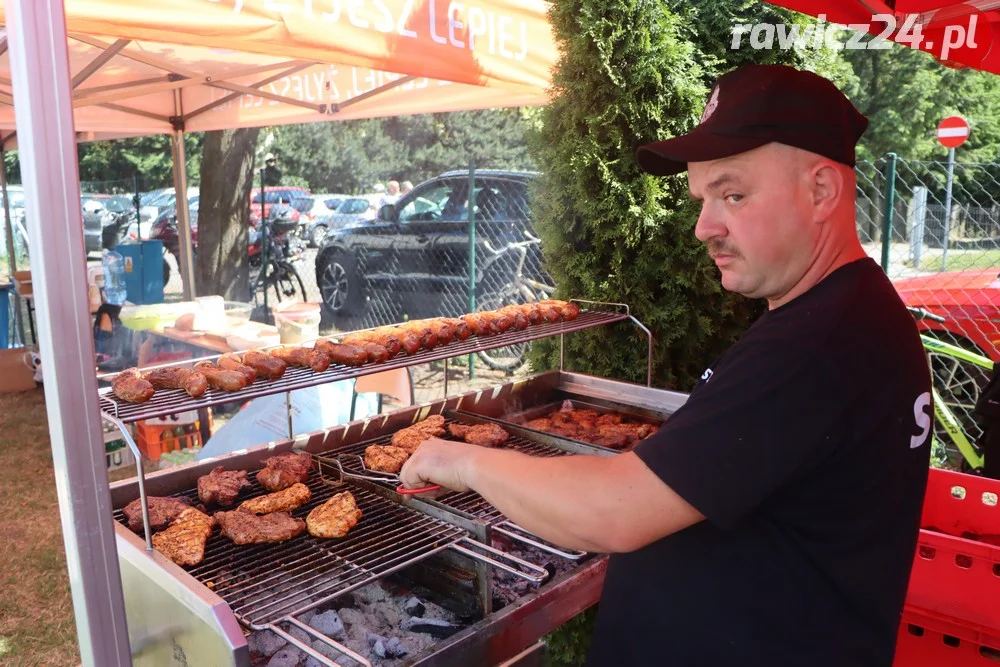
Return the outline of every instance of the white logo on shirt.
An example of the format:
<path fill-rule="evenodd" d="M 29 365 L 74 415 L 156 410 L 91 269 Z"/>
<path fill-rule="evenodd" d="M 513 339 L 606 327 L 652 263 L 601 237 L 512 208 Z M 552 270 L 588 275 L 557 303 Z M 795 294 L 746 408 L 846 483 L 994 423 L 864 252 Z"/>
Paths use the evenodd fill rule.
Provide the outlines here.
<path fill-rule="evenodd" d="M 701 377 L 702 380 L 707 381 L 712 377 L 713 373 L 713 372 L 711 368 L 705 370 Z"/>
<path fill-rule="evenodd" d="M 911 437 L 910 442 L 911 449 L 918 448 L 926 442 L 932 423 L 930 415 L 926 410 L 931 406 L 931 396 L 930 392 L 923 392 L 916 400 L 914 404 L 914 416 L 917 427 L 921 428 L 921 433 Z"/>

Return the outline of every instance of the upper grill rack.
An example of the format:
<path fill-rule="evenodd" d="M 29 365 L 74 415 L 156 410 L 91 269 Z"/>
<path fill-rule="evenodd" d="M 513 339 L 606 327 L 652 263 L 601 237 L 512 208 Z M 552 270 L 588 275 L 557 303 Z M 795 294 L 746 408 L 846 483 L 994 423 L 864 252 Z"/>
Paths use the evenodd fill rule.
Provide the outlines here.
<path fill-rule="evenodd" d="M 324 481 L 314 469 L 306 483 L 312 493 L 311 501 L 291 514 L 304 520 L 309 511 L 340 491 L 350 490 L 363 514 L 361 520 L 343 539 L 323 539 L 312 537 L 306 532 L 291 540 L 275 544 L 237 545 L 217 532 L 208 540 L 204 559 L 199 565 L 183 568 L 227 602 L 240 622 L 252 629 L 257 629 L 354 589 L 432 555 L 466 538 L 469 534 L 460 528 L 390 501 L 347 480 L 336 485 Z M 240 496 L 240 501 L 267 493 L 250 474 L 253 489 Z M 173 495 L 187 497 L 194 504 L 199 503 L 196 488 Z M 114 512 L 115 520 L 127 525 L 121 509 Z"/>
<path fill-rule="evenodd" d="M 301 389 L 331 382 L 350 379 L 370 374 L 508 346 L 626 320 L 631 316 L 626 312 L 583 310 L 575 320 L 568 322 L 545 323 L 531 326 L 521 331 L 510 330 L 504 333 L 486 337 L 470 336 L 466 341 L 458 341 L 430 350 L 422 350 L 411 356 L 403 353 L 385 362 L 357 367 L 351 367 L 334 364 L 326 371 L 318 373 L 307 368 L 290 367 L 282 377 L 276 380 L 259 379 L 250 386 L 237 392 L 227 392 L 210 388 L 201 398 L 194 399 L 182 390 L 160 390 L 147 402 L 136 404 L 118 400 L 111 392 L 110 387 L 100 390 L 99 396 L 101 411 L 125 424 L 141 420 Z"/>

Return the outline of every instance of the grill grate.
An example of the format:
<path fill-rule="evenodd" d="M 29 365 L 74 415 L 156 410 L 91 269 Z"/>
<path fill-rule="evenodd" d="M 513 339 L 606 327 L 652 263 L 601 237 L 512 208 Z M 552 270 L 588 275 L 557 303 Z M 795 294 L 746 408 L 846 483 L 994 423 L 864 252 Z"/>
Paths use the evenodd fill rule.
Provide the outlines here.
<path fill-rule="evenodd" d="M 217 532 L 208 540 L 204 562 L 184 569 L 226 601 L 240 622 L 252 629 L 258 629 L 300 609 L 335 597 L 436 553 L 466 537 L 467 533 L 459 528 L 387 500 L 346 480 L 340 485 L 327 484 L 314 469 L 307 483 L 312 493 L 311 501 L 291 514 L 304 520 L 309 511 L 344 489 L 351 492 L 363 514 L 361 520 L 344 538 L 327 540 L 311 537 L 308 532 L 283 543 L 239 546 Z M 256 481 L 252 473 L 253 489 L 241 495 L 240 501 L 268 493 Z M 197 489 L 176 493 L 198 503 Z M 127 524 L 122 510 L 116 510 L 113 517 L 123 525 Z"/>
<path fill-rule="evenodd" d="M 478 493 L 469 492 L 449 492 L 433 500 L 448 509 L 460 511 L 493 524 L 507 520 L 503 514 Z M 357 456 L 363 456 L 366 448 L 372 445 L 386 445 L 391 443 L 392 433 L 339 449 L 330 454 L 337 454 L 346 472 L 370 476 L 372 472 L 366 472 Z M 511 435 L 501 448 L 517 451 L 534 456 L 545 457 L 563 456 L 570 453 L 562 450 Z M 385 486 L 395 489 L 398 484 L 394 481 L 385 481 Z M 446 425 L 452 423 L 461 424 L 466 423 L 452 418 L 446 420 Z"/>
<path fill-rule="evenodd" d="M 458 341 L 430 350 L 422 350 L 411 356 L 404 353 L 383 363 L 354 367 L 333 365 L 325 372 L 317 373 L 308 368 L 290 367 L 282 377 L 276 380 L 258 380 L 249 387 L 237 392 L 228 392 L 210 389 L 200 399 L 193 399 L 182 390 L 158 390 L 151 400 L 136 405 L 116 399 L 108 387 L 100 391 L 100 407 L 103 412 L 126 423 L 175 413 L 245 400 L 357 377 L 365 375 L 498 348 L 585 329 L 628 319 L 628 314 L 620 312 L 586 310 L 573 321 L 533 325 L 521 331 L 508 331 L 502 334 L 485 337 L 472 336 L 464 341 Z"/>

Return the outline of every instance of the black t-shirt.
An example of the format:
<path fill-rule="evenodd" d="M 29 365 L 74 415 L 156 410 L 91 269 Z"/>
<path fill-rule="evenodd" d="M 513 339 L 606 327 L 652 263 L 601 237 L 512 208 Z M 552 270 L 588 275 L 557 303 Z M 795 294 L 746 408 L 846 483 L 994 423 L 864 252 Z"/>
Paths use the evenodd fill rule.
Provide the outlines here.
<path fill-rule="evenodd" d="M 890 667 L 916 542 L 929 462 L 931 415 L 929 370 L 913 320 L 878 265 L 868 258 L 841 267 L 804 295 L 762 316 L 726 354 L 706 371 L 686 402 L 655 435 L 638 445 L 635 453 L 668 485 L 708 519 L 631 553 L 611 556 L 588 665 L 652 665 L 668 667 Z"/>

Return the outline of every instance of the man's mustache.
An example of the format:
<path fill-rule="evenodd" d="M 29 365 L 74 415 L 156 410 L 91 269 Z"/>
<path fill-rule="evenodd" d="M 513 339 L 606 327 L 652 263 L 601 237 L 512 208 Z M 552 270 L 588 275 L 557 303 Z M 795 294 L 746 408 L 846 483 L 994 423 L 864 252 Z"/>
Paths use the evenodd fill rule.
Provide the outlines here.
<path fill-rule="evenodd" d="M 710 239 L 707 243 L 707 249 L 710 257 L 714 258 L 720 255 L 726 255 L 738 258 L 742 256 L 736 248 L 719 239 Z"/>

